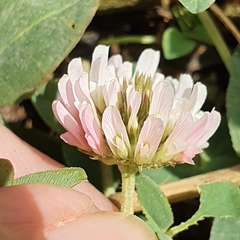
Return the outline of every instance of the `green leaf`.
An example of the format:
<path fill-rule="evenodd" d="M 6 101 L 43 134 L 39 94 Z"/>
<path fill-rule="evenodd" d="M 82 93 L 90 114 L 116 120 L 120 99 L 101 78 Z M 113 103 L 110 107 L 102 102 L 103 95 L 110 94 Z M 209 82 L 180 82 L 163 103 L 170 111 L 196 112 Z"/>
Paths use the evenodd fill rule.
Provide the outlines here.
<path fill-rule="evenodd" d="M 173 223 L 173 214 L 171 210 L 170 204 L 169 204 L 167 199 L 160 189 L 156 183 L 146 176 L 142 174 L 141 174 L 136 177 L 136 187 L 138 195 L 138 200 L 143 210 L 143 212 L 148 220 L 148 223 L 155 232 L 165 232 Z"/>
<path fill-rule="evenodd" d="M 12 0 L 0 1 L 0 30 L 1 34 L 0 47 L 0 106 L 13 104 L 17 100 L 24 95 L 25 97 L 31 94 L 44 84 L 54 70 L 69 53 L 78 42 L 92 18 L 99 4 L 99 0 L 44 0 L 40 1 L 36 0 L 20 0 L 18 1 Z"/>
<path fill-rule="evenodd" d="M 228 218 L 216 218 L 213 223 L 213 225 L 211 231 L 210 240 L 239 240 L 240 238 L 240 219 Z"/>
<path fill-rule="evenodd" d="M 212 5 L 215 1 L 216 0 L 179 0 L 179 1 L 186 9 L 192 13 L 199 13 L 204 11 Z"/>
<path fill-rule="evenodd" d="M 159 232 L 158 234 L 157 232 L 158 239 L 161 240 L 174 240 L 171 238 L 167 235 L 161 232 Z"/>
<path fill-rule="evenodd" d="M 199 42 L 203 42 L 201 43 L 207 44 L 211 46 L 213 45 L 212 42 L 205 29 L 203 26 L 199 24 L 195 27 L 189 32 L 184 35 L 189 38 L 190 38 Z"/>
<path fill-rule="evenodd" d="M 87 176 L 84 170 L 80 168 L 62 168 L 62 169 L 43 171 L 44 172 L 39 172 L 27 175 L 15 179 L 13 185 L 27 184 L 32 183 L 45 183 L 63 187 L 70 188 L 74 186 L 82 181 L 87 180 Z"/>
<path fill-rule="evenodd" d="M 14 174 L 14 170 L 13 166 L 9 160 L 4 159 L 0 159 L 0 187 L 11 186 L 13 184 Z"/>
<path fill-rule="evenodd" d="M 49 127 L 58 132 L 60 133 L 64 132 L 62 127 L 58 122 L 55 117 L 52 110 L 52 103 L 58 96 L 58 86 L 57 88 L 58 81 L 50 80 L 47 85 L 43 87 L 32 97 L 32 101 L 39 114 Z"/>
<path fill-rule="evenodd" d="M 233 147 L 238 155 L 240 156 L 240 103 L 240 66 L 240 45 L 238 45 L 238 46 L 234 52 L 233 56 L 231 57 L 230 64 L 230 79 L 227 91 L 226 102 L 227 112 L 228 124 L 232 141 L 233 145 Z"/>
<path fill-rule="evenodd" d="M 207 184 L 200 186 L 200 206 L 198 210 L 191 218 L 177 226 L 172 227 L 167 233 L 171 238 L 180 232 L 186 230 L 190 226 L 197 224 L 197 222 L 202 220 L 208 217 L 229 217 L 240 218 L 240 191 L 237 185 L 229 182 L 216 182 L 214 183 Z"/>
<path fill-rule="evenodd" d="M 192 40 L 186 38 L 180 31 L 173 27 L 170 27 L 164 31 L 162 41 L 162 45 L 164 56 L 165 58 L 169 60 L 178 58 L 184 56 L 193 51 L 193 50 L 196 46 L 196 42 Z"/>

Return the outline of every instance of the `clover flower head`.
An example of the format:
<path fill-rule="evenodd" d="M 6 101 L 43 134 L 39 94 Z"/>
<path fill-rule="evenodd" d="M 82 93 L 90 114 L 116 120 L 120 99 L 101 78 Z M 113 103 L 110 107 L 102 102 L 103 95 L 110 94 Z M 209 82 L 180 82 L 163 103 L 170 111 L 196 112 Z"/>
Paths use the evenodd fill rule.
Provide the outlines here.
<path fill-rule="evenodd" d="M 100 45 L 95 48 L 89 73 L 84 72 L 80 58 L 73 59 L 68 66 L 68 74 L 61 78 L 58 84 L 60 97 L 52 103 L 53 112 L 60 124 L 66 129 L 66 133 L 62 134 L 61 138 L 70 145 L 76 146 L 79 150 L 88 154 L 94 159 L 100 160 L 107 164 L 124 164 L 139 167 L 159 167 L 183 163 L 194 164 L 193 157 L 208 146 L 208 140 L 218 128 L 220 121 L 220 114 L 214 109 L 210 112 L 205 112 L 200 110 L 206 98 L 207 93 L 206 86 L 199 82 L 194 84 L 193 80 L 190 75 L 182 74 L 178 80 L 156 72 L 160 58 L 160 52 L 148 48 L 142 52 L 136 65 L 134 73 L 132 63 L 122 60 L 121 55 L 115 55 L 108 59 L 109 46 Z"/>

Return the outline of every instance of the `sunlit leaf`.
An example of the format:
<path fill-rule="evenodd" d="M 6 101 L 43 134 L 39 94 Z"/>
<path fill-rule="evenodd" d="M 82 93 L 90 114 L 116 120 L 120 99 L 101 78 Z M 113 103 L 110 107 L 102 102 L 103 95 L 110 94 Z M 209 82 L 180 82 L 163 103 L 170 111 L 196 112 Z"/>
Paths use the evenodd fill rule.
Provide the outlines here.
<path fill-rule="evenodd" d="M 200 206 L 198 210 L 191 218 L 177 226 L 173 227 L 168 231 L 168 235 L 172 237 L 181 232 L 187 229 L 191 226 L 197 224 L 197 222 L 202 220 L 208 217 L 227 217 L 240 218 L 240 191 L 237 185 L 229 182 L 216 182 L 214 183 L 207 184 L 200 186 Z"/>
<path fill-rule="evenodd" d="M 233 145 L 233 147 L 239 156 L 240 156 L 240 93 L 240 46 L 239 44 L 233 55 L 231 58 L 230 65 L 230 79 L 227 91 L 226 103 L 227 111 L 228 124 L 232 141 Z"/>
<path fill-rule="evenodd" d="M 192 13 L 199 13 L 204 11 L 212 5 L 215 1 L 216 0 L 179 0 L 180 4 L 181 2 L 185 8 Z"/>
<path fill-rule="evenodd" d="M 32 94 L 37 89 L 44 85 L 49 78 L 51 74 L 61 62 L 65 58 L 78 42 L 92 18 L 99 4 L 99 0 L 44 0 L 40 1 L 36 0 L 9 0 L 5 1 L 0 1 L 0 30 L 1 34 L 0 43 L 0 106 L 12 104 L 21 97 Z"/>
<path fill-rule="evenodd" d="M 0 159 L 0 187 L 11 186 L 13 183 L 14 175 L 14 171 L 13 166 L 9 160 L 4 159 Z"/>
<path fill-rule="evenodd" d="M 208 240 L 239 240 L 240 238 L 240 217 L 239 219 L 231 218 L 216 218 L 213 223 L 213 225 L 211 231 L 210 239 Z"/>
<path fill-rule="evenodd" d="M 80 168 L 64 168 L 56 170 L 51 170 L 40 172 L 38 172 L 31 174 L 26 175 L 15 179 L 13 185 L 27 184 L 30 183 L 45 183 L 63 187 L 70 188 L 74 186 L 82 181 L 87 180 L 87 176 L 84 170 Z"/>
<path fill-rule="evenodd" d="M 155 232 L 165 232 L 173 223 L 173 214 L 171 210 L 170 204 L 169 204 L 167 199 L 160 189 L 156 183 L 146 176 L 142 174 L 141 174 L 136 177 L 136 187 L 138 195 L 138 200 L 143 210 L 143 212 L 148 220 L 148 223 Z"/>

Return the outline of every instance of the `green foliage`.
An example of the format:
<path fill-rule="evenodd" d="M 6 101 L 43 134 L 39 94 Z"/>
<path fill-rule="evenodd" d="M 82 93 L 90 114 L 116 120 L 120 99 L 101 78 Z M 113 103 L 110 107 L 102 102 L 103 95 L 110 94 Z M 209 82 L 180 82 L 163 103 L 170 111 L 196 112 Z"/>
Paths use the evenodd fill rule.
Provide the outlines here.
<path fill-rule="evenodd" d="M 58 186 L 69 188 L 70 188 L 76 185 L 82 181 L 83 181 L 87 180 L 87 176 L 84 170 L 80 168 L 75 167 L 71 168 L 65 168 L 54 170 L 43 171 L 30 174 L 14 179 L 14 170 L 13 166 L 9 160 L 4 159 L 0 159 L 0 187 L 3 187 L 23 184 L 40 183 L 52 184 Z"/>
<path fill-rule="evenodd" d="M 240 156 L 240 93 L 240 60 L 240 45 L 238 45 L 238 46 L 234 52 L 233 56 L 231 57 L 230 68 L 230 80 L 229 85 L 227 91 L 226 105 L 227 109 L 228 124 L 232 141 L 233 145 L 233 147 L 238 155 Z"/>
<path fill-rule="evenodd" d="M 27 184 L 30 183 L 45 183 L 63 187 L 70 188 L 76 185 L 82 181 L 87 180 L 87 176 L 84 170 L 80 168 L 63 168 L 61 169 L 44 171 L 42 172 L 38 172 L 20 177 L 14 180 L 13 185 Z"/>
<path fill-rule="evenodd" d="M 179 0 L 180 3 L 183 4 L 183 5 L 186 9 L 192 13 L 199 13 L 204 11 L 212 5 L 215 1 L 216 0 Z"/>
<path fill-rule="evenodd" d="M 196 42 L 185 37 L 184 36 L 180 31 L 173 27 L 167 28 L 163 35 L 162 43 L 163 51 L 165 58 L 169 60 L 178 58 L 184 56 L 192 51 L 196 46 Z"/>
<path fill-rule="evenodd" d="M 9 160 L 4 159 L 0 159 L 0 187 L 11 186 L 13 183 L 14 175 L 14 171 L 13 166 Z"/>
<path fill-rule="evenodd" d="M 45 83 L 53 71 L 69 53 L 77 43 L 91 20 L 99 4 L 99 0 L 63 0 L 53 1 L 45 0 L 41 1 L 33 0 L 34 1 L 22 0 L 17 1 L 11 0 L 0 2 L 0 30 L 1 34 L 0 49 L 0 66 L 1 70 L 0 75 L 0 106 L 10 105 L 23 96 L 29 95 Z"/>
<path fill-rule="evenodd" d="M 240 218 L 237 219 L 233 218 L 216 218 L 213 223 L 213 227 L 212 225 L 210 240 L 239 240 L 240 238 Z"/>
<path fill-rule="evenodd" d="M 197 45 L 198 41 L 199 42 L 209 45 L 212 45 L 211 39 L 209 37 L 204 27 L 199 21 L 197 16 L 188 12 L 186 9 L 178 7 L 174 7 L 172 10 L 178 24 L 180 30 L 174 27 L 170 27 L 165 30 L 163 35 L 162 44 L 163 51 L 165 58 L 169 60 L 178 58 L 186 55 L 192 52 Z"/>
<path fill-rule="evenodd" d="M 200 186 L 200 206 L 198 210 L 191 218 L 177 226 L 172 227 L 167 233 L 170 237 L 172 237 L 181 232 L 187 229 L 191 226 L 197 224 L 197 222 L 202 220 L 208 217 L 227 217 L 240 218 L 240 192 L 238 186 L 232 183 L 228 182 L 217 182 L 213 183 L 207 184 Z"/>
<path fill-rule="evenodd" d="M 171 210 L 171 208 L 167 200 L 167 199 L 160 189 L 156 183 L 146 176 L 145 177 L 142 173 L 136 177 L 136 187 L 138 195 L 138 200 L 148 221 L 148 223 L 155 232 L 165 232 L 173 223 L 173 214 Z"/>
<path fill-rule="evenodd" d="M 43 87 L 32 97 L 32 101 L 34 105 L 42 119 L 46 122 L 47 125 L 56 131 L 62 134 L 63 130 L 63 129 L 56 119 L 53 113 L 52 108 L 52 103 L 58 96 L 58 86 L 57 88 L 58 81 L 50 80 L 47 85 Z"/>

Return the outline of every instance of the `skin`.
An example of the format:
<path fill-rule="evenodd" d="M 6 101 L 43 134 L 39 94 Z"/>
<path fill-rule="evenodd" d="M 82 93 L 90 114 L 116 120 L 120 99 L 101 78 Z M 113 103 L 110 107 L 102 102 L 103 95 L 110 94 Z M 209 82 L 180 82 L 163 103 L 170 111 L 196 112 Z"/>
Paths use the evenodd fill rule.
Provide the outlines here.
<path fill-rule="evenodd" d="M 68 189 L 48 184 L 28 184 L 4 188 L 0 188 L 0 239 L 5 240 L 43 240 L 41 239 L 54 240 L 64 239 L 73 240 L 77 239 L 86 240 L 99 239 L 110 240 L 131 239 L 146 240 L 157 239 L 155 235 L 145 222 L 134 216 L 118 212 L 118 210 L 113 204 L 88 182 L 82 182 L 72 189 Z M 47 156 L 32 147 L 20 139 L 5 127 L 0 124 L 0 158 L 4 158 L 10 160 L 14 166 L 16 178 L 34 172 L 64 167 Z"/>

